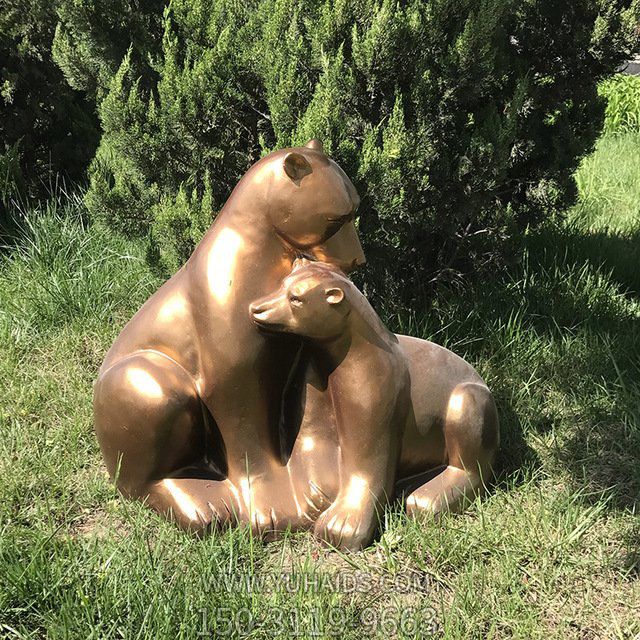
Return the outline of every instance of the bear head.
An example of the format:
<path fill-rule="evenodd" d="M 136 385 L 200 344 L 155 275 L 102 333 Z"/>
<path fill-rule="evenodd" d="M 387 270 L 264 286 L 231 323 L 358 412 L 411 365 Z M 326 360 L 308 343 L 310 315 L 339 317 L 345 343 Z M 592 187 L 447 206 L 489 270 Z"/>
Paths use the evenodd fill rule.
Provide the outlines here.
<path fill-rule="evenodd" d="M 353 286 L 345 276 L 330 265 L 320 262 L 311 262 L 305 259 L 299 259 L 294 262 L 292 273 L 285 278 L 277 291 L 250 304 L 250 312 L 254 321 L 261 329 L 272 332 L 281 332 L 290 333 L 316 340 L 325 340 L 337 338 L 346 331 L 351 306 L 347 294 Z"/>
<path fill-rule="evenodd" d="M 265 198 L 270 223 L 282 241 L 300 255 L 306 255 L 316 260 L 333 264 L 346 273 L 365 263 L 365 258 L 354 222 L 355 214 L 360 202 L 358 194 L 354 186 L 341 168 L 325 154 L 321 142 L 311 139 L 304 147 L 291 148 L 278 151 L 267 157 L 270 177 Z"/>

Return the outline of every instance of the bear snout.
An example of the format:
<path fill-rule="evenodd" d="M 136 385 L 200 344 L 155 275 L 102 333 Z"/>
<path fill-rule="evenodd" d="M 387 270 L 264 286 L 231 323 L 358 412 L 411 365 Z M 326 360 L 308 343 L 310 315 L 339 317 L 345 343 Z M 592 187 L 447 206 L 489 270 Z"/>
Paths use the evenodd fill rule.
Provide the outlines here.
<path fill-rule="evenodd" d="M 259 300 L 250 304 L 250 312 L 254 323 L 264 329 L 268 329 L 274 331 L 282 331 L 280 318 L 278 318 L 281 314 L 277 312 L 278 306 L 273 299 L 268 300 Z"/>
<path fill-rule="evenodd" d="M 250 313 L 255 316 L 267 311 L 269 307 L 267 303 L 262 301 L 258 301 L 250 304 Z"/>
<path fill-rule="evenodd" d="M 260 324 L 269 324 L 269 318 L 272 307 L 269 302 L 263 301 L 264 302 L 259 301 L 250 304 L 250 312 L 255 323 Z"/>

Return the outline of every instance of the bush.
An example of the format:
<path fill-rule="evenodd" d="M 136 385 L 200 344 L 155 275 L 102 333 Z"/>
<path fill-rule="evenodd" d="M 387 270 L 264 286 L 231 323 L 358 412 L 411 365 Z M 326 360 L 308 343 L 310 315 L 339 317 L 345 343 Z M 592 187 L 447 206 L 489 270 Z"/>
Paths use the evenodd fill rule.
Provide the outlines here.
<path fill-rule="evenodd" d="M 68 82 L 73 88 L 84 91 L 93 100 L 101 101 L 107 90 L 125 55 L 130 50 L 135 76 L 141 78 L 145 88 L 151 88 L 158 78 L 153 69 L 153 61 L 161 50 L 163 10 L 167 2 L 163 0 L 106 0 L 98 2 L 77 0 L 58 0 L 57 11 L 59 20 L 56 28 L 52 51 L 54 59 L 63 71 Z"/>
<path fill-rule="evenodd" d="M 637 41 L 638 1 L 580 0 L 570 3 L 541 0 L 434 0 L 430 2 L 378 0 L 257 0 L 241 3 L 231 0 L 174 0 L 165 14 L 161 52 L 153 64 L 158 82 L 139 72 L 139 55 L 132 49 L 119 66 L 99 107 L 104 136 L 90 171 L 91 186 L 86 200 L 91 212 L 127 234 L 151 234 L 163 266 L 171 271 L 184 261 L 246 168 L 267 151 L 318 137 L 353 180 L 362 196 L 360 228 L 369 260 L 364 283 L 370 295 L 406 296 L 434 277 L 450 277 L 498 256 L 502 239 L 519 226 L 534 223 L 575 198 L 573 172 L 581 156 L 591 149 L 602 125 L 604 100 L 598 98 L 597 82 L 614 71 Z"/>
<path fill-rule="evenodd" d="M 619 133 L 640 132 L 640 77 L 621 74 L 617 74 L 602 83 L 599 88 L 599 93 L 606 98 L 606 105 L 604 125 L 604 130 L 608 133 Z"/>
<path fill-rule="evenodd" d="M 80 93 L 69 88 L 60 70 L 52 60 L 50 51 L 57 19 L 55 2 L 48 0 L 0 0 L 0 230 L 9 223 L 9 209 L 11 200 L 27 200 L 48 195 L 61 175 L 73 181 L 82 179 L 98 143 L 97 118 Z"/>

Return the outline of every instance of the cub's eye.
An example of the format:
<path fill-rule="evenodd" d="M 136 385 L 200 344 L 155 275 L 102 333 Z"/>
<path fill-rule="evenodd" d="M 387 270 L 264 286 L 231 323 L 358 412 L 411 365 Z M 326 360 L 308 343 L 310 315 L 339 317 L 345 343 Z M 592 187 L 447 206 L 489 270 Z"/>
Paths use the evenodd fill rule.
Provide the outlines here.
<path fill-rule="evenodd" d="M 295 306 L 301 306 L 303 303 L 302 299 L 297 296 L 293 295 L 289 297 L 289 299 L 290 303 Z"/>

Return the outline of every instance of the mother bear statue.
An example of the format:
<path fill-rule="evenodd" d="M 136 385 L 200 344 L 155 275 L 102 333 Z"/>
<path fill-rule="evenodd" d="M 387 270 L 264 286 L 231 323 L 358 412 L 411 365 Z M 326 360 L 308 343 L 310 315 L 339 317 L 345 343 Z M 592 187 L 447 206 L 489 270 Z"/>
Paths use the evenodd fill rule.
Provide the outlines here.
<path fill-rule="evenodd" d="M 104 359 L 94 389 L 94 418 L 96 434 L 109 473 L 124 497 L 141 500 L 187 529 L 203 534 L 211 528 L 246 522 L 259 535 L 273 535 L 281 530 L 310 528 L 331 505 L 341 448 L 335 408 L 336 395 L 375 381 L 365 378 L 342 385 L 313 363 L 312 348 L 303 332 L 266 331 L 255 323 L 255 303 L 281 289 L 298 259 L 327 263 L 337 274 L 348 273 L 365 262 L 353 219 L 360 199 L 348 176 L 323 151 L 321 143 L 312 139 L 306 146 L 275 151 L 254 164 L 242 178 L 187 263 L 148 300 L 123 329 Z M 450 387 L 436 382 L 463 371 L 471 381 L 486 389 L 470 366 L 435 358 L 425 367 L 409 366 L 411 394 L 404 399 L 404 413 L 425 430 L 442 419 L 442 389 Z M 479 405 L 460 412 L 469 418 L 469 438 L 483 438 L 483 472 L 488 474 L 497 442 L 497 420 L 491 394 L 482 390 L 468 401 Z M 448 462 L 441 442 L 434 436 L 433 455 L 421 455 L 403 466 L 416 475 Z M 320 535 L 336 545 L 354 548 L 368 543 L 374 530 L 369 525 L 366 534 L 355 538 Z M 416 494 L 410 497 L 409 506 L 414 513 L 427 503 Z M 453 496 L 445 480 L 441 482 L 444 502 Z M 432 403 L 429 394 L 435 380 L 438 390 Z M 464 440 L 466 423 L 456 426 Z M 468 493 L 476 493 L 481 487 L 475 482 Z M 414 359 L 419 358 L 420 348 L 414 344 Z M 442 361 L 442 372 L 433 369 Z"/>

